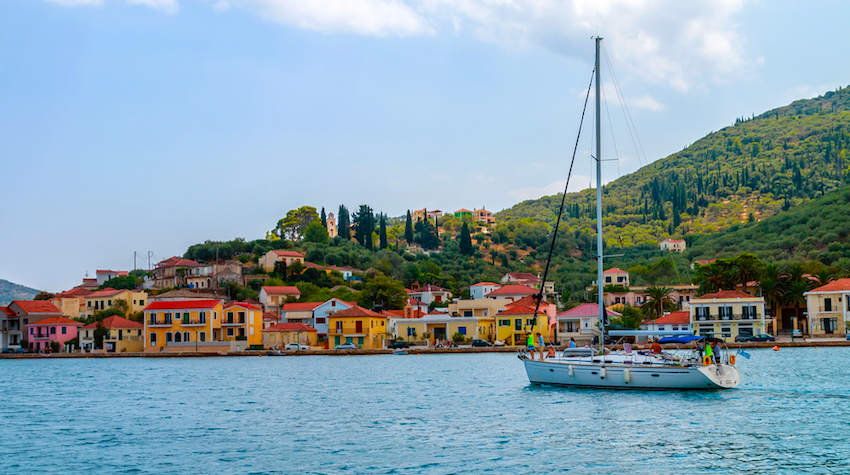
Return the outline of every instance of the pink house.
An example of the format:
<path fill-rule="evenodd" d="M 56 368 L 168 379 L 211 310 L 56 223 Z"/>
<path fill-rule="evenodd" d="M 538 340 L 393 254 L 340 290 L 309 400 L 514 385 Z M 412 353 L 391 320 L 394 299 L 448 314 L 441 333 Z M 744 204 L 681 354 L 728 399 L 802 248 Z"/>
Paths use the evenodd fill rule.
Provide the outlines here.
<path fill-rule="evenodd" d="M 78 337 L 78 328 L 84 324 L 61 316 L 45 318 L 34 323 L 30 323 L 27 338 L 30 350 L 39 351 L 49 348 L 52 342 L 57 342 L 62 346 L 68 341 Z"/>

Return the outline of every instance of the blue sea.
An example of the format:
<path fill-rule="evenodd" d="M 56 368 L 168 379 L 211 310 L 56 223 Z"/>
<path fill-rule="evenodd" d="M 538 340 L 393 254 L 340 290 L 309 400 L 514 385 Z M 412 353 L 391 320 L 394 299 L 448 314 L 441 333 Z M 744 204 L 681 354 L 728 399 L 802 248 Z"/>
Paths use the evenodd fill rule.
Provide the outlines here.
<path fill-rule="evenodd" d="M 148 358 L 0 360 L 0 473 L 288 474 L 293 473 L 571 473 L 586 474 L 745 473 L 749 474 L 850 473 L 850 348 L 784 348 L 780 351 L 751 350 L 752 359 L 738 358 L 743 383 L 735 390 L 704 392 L 609 391 L 531 386 L 514 354 L 496 354 L 187 358 Z"/>

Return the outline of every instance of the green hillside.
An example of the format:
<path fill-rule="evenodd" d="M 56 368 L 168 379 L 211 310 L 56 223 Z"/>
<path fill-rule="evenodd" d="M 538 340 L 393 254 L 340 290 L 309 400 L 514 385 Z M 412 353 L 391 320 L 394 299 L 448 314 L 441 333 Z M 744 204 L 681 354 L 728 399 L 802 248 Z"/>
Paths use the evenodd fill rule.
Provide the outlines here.
<path fill-rule="evenodd" d="M 6 280 L 0 279 L 0 306 L 8 305 L 13 300 L 30 300 L 40 291 L 34 289 L 10 282 Z"/>
<path fill-rule="evenodd" d="M 654 243 L 663 238 L 714 232 L 750 220 L 764 219 L 842 187 L 847 181 L 848 158 L 847 151 L 850 146 L 850 88 L 844 88 L 813 99 L 801 100 L 749 119 L 737 120 L 735 125 L 710 134 L 681 151 L 616 180 L 603 189 L 605 235 L 608 245 L 623 247 L 646 242 Z M 524 217 L 553 224 L 560 200 L 558 195 L 523 202 L 496 214 L 500 223 Z M 595 226 L 595 191 L 587 190 L 567 196 L 568 227 L 589 230 Z"/>

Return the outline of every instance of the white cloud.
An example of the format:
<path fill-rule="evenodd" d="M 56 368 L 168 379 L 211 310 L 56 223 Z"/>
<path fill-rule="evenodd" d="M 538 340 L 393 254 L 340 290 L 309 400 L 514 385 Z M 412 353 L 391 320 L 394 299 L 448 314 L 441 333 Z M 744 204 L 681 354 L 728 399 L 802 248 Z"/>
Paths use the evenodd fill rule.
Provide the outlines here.
<path fill-rule="evenodd" d="M 566 180 L 559 180 L 540 187 L 528 187 L 520 188 L 508 191 L 509 195 L 521 200 L 536 199 L 545 196 L 554 195 L 563 192 L 566 184 Z M 568 192 L 576 192 L 589 188 L 592 179 L 586 175 L 575 175 L 571 177 Z"/>
<path fill-rule="evenodd" d="M 657 101 L 649 95 L 645 95 L 645 96 L 634 98 L 628 101 L 633 107 L 639 109 L 643 109 L 653 111 L 660 111 L 665 109 L 665 106 Z"/>
<path fill-rule="evenodd" d="M 144 5 L 167 14 L 177 14 L 179 11 L 179 5 L 176 0 L 126 0 L 130 4 Z"/>
<path fill-rule="evenodd" d="M 98 6 L 102 5 L 102 0 L 46 0 L 52 3 L 65 6 Z"/>
<path fill-rule="evenodd" d="M 230 4 L 225 0 L 220 0 L 212 6 L 214 11 L 219 13 L 224 12 L 230 9 Z"/>
<path fill-rule="evenodd" d="M 429 35 L 434 34 L 434 29 L 412 8 L 399 0 L 232 0 L 233 5 L 239 5 L 249 10 L 255 10 L 271 20 L 305 29 L 323 32 L 339 32 L 373 36 L 396 36 Z"/>

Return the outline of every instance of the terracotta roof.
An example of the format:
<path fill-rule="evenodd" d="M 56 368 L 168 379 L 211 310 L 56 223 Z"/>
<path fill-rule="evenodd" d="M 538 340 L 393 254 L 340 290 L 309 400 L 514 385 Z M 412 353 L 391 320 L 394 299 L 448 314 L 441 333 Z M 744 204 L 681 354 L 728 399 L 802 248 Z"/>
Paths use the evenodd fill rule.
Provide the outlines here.
<path fill-rule="evenodd" d="M 30 314 L 35 313 L 55 313 L 60 314 L 63 312 L 49 301 L 44 301 L 40 300 L 36 301 L 32 300 L 13 300 L 10 304 L 16 304 L 25 312 Z"/>
<path fill-rule="evenodd" d="M 152 302 L 145 307 L 143 311 L 156 310 L 173 310 L 196 309 L 211 309 L 222 302 L 219 300 L 178 300 L 176 301 L 162 301 Z"/>
<path fill-rule="evenodd" d="M 311 326 L 300 323 L 293 323 L 290 322 L 286 323 L 281 323 L 274 325 L 262 330 L 264 332 L 290 332 L 294 331 L 317 332 L 317 330 Z"/>
<path fill-rule="evenodd" d="M 499 286 L 502 284 L 498 284 L 491 282 L 482 282 L 474 284 L 470 287 L 485 286 Z"/>
<path fill-rule="evenodd" d="M 810 293 L 815 292 L 828 292 L 843 291 L 850 290 L 850 278 L 841 278 L 830 282 L 824 285 L 811 290 Z"/>
<path fill-rule="evenodd" d="M 661 242 L 665 242 L 677 243 L 684 242 L 684 240 L 682 239 L 669 239 L 669 238 L 664 241 Z"/>
<path fill-rule="evenodd" d="M 496 318 L 503 315 L 534 315 L 534 309 L 535 308 L 523 305 L 521 305 L 503 311 L 496 314 Z M 544 314 L 542 312 L 538 312 L 538 315 Z"/>
<path fill-rule="evenodd" d="M 325 302 L 297 302 L 295 303 L 287 303 L 282 306 L 281 310 L 284 311 L 312 310 Z"/>
<path fill-rule="evenodd" d="M 121 275 L 129 275 L 129 271 L 123 271 L 103 270 L 96 270 L 96 274 L 107 273 Z"/>
<path fill-rule="evenodd" d="M 151 299 L 176 298 L 192 298 L 202 300 L 209 300 L 213 299 L 217 296 L 213 293 L 196 292 L 186 289 L 177 289 L 150 296 Z"/>
<path fill-rule="evenodd" d="M 557 315 L 559 317 L 599 317 L 599 307 L 597 303 L 584 303 Z M 607 316 L 621 316 L 621 314 L 606 307 Z"/>
<path fill-rule="evenodd" d="M 403 310 L 386 310 L 385 313 L 388 317 L 404 317 L 405 314 Z"/>
<path fill-rule="evenodd" d="M 472 211 L 467 209 L 459 209 L 454 212 L 456 213 L 463 212 L 467 212 L 472 213 Z"/>
<path fill-rule="evenodd" d="M 441 288 L 440 286 L 430 285 L 423 286 L 411 291 L 410 293 L 436 292 L 449 292 L 448 289 Z"/>
<path fill-rule="evenodd" d="M 15 312 L 14 312 L 7 307 L 0 307 L 7 317 L 8 316 L 12 316 L 16 315 Z"/>
<path fill-rule="evenodd" d="M 196 267 L 200 266 L 200 264 L 192 260 L 180 258 L 175 256 L 160 262 L 155 266 L 158 268 L 173 267 L 177 266 L 186 267 Z"/>
<path fill-rule="evenodd" d="M 84 325 L 80 322 L 69 319 L 63 316 L 55 316 L 53 317 L 49 317 L 29 324 L 30 326 L 37 325 L 70 325 L 80 326 Z"/>
<path fill-rule="evenodd" d="M 110 297 L 126 291 L 125 289 L 106 288 L 93 292 L 85 297 L 87 298 Z"/>
<path fill-rule="evenodd" d="M 113 315 L 103 319 L 102 322 L 103 326 L 107 329 L 119 328 L 122 329 L 140 329 L 144 328 L 144 325 L 140 323 L 132 321 L 118 315 Z M 97 322 L 93 322 L 81 328 L 84 329 L 92 329 L 97 328 Z"/>
<path fill-rule="evenodd" d="M 385 316 L 367 309 L 366 309 L 356 305 L 352 307 L 333 314 L 328 316 L 329 318 L 362 317 L 374 317 L 385 318 Z"/>
<path fill-rule="evenodd" d="M 507 274 L 515 279 L 522 280 L 540 280 L 540 277 L 532 273 L 526 272 L 518 272 L 514 273 L 509 273 Z"/>
<path fill-rule="evenodd" d="M 524 285 L 515 284 L 511 285 L 506 285 L 487 294 L 488 296 L 511 295 L 530 295 L 538 293 L 538 291 L 530 287 Z"/>
<path fill-rule="evenodd" d="M 78 287 L 56 294 L 53 298 L 66 298 L 79 297 L 83 297 L 87 296 L 93 292 L 90 290 Z"/>
<path fill-rule="evenodd" d="M 658 325 L 669 324 L 686 324 L 690 323 L 690 313 L 687 311 L 675 311 L 677 312 L 672 312 L 659 318 L 654 320 L 648 319 L 644 320 L 644 324 L 654 324 Z"/>
<path fill-rule="evenodd" d="M 268 312 L 264 312 L 263 315 L 263 321 L 278 321 L 280 320 L 280 316 L 274 313 Z"/>
<path fill-rule="evenodd" d="M 533 308 L 537 305 L 537 301 L 533 296 L 529 295 L 518 300 L 510 303 L 506 305 L 507 308 L 511 308 L 519 305 L 523 305 L 528 306 Z M 541 307 L 545 305 L 550 305 L 552 304 L 544 299 L 540 301 Z"/>
<path fill-rule="evenodd" d="M 294 286 L 263 286 L 262 289 L 264 289 L 267 294 L 277 295 L 284 294 L 288 295 L 295 294 L 300 294 L 300 290 Z"/>
<path fill-rule="evenodd" d="M 303 258 L 305 256 L 301 253 L 296 251 L 294 251 L 273 250 L 272 252 L 277 255 L 279 256 L 286 257 L 299 257 Z"/>
<path fill-rule="evenodd" d="M 754 296 L 744 292 L 735 290 L 724 290 L 717 292 L 703 295 L 695 298 L 699 300 L 716 299 L 723 299 L 746 298 L 755 298 Z"/>
<path fill-rule="evenodd" d="M 247 309 L 254 310 L 262 310 L 262 308 L 251 304 L 247 302 L 231 302 L 231 303 L 224 307 L 224 309 L 237 306 Z"/>
<path fill-rule="evenodd" d="M 707 259 L 703 260 L 696 260 L 694 261 L 695 263 L 703 265 L 712 263 L 716 262 L 717 259 Z"/>
<path fill-rule="evenodd" d="M 629 273 L 626 271 L 621 269 L 614 267 L 616 268 L 611 268 L 604 271 L 603 270 L 603 274 L 612 273 Z"/>

